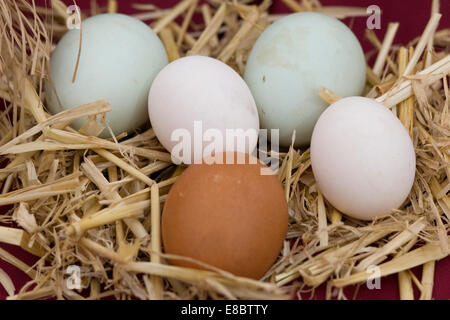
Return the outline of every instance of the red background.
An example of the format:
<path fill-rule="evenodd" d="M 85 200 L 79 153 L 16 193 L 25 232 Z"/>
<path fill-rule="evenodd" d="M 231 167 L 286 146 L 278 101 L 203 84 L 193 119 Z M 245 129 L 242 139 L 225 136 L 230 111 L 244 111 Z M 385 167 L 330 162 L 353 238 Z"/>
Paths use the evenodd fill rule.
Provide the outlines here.
<path fill-rule="evenodd" d="M 422 33 L 430 16 L 431 0 L 418 0 L 414 1 L 396 0 L 321 0 L 322 5 L 340 5 L 366 7 L 376 4 L 382 9 L 381 22 L 381 29 L 375 31 L 381 41 L 389 22 L 399 22 L 400 26 L 394 42 L 398 44 L 406 44 Z M 397 275 L 381 278 L 381 289 L 369 290 L 364 284 L 358 289 L 357 299 L 399 299 Z M 450 256 L 436 263 L 434 291 L 433 289 L 433 299 L 450 299 Z M 343 20 L 353 31 L 357 35 L 366 53 L 374 48 L 364 37 L 366 22 L 366 18 L 349 18 Z M 172 0 L 135 0 L 131 1 L 119 0 L 119 12 L 128 14 L 137 12 L 131 8 L 131 3 L 152 3 L 162 8 L 170 7 L 180 1 Z M 29 279 L 23 272 L 5 262 L 0 259 L 0 267 L 10 275 L 17 289 L 24 285 Z M 10 252 L 30 265 L 37 261 L 35 257 L 11 245 L 0 244 L 2 248 Z M 440 11 L 443 15 L 438 29 L 449 28 L 450 24 L 448 17 L 450 13 L 450 0 L 441 0 L 441 7 Z M 272 13 L 285 13 L 289 12 L 288 8 L 279 0 L 273 0 Z M 321 286 L 315 290 L 314 298 L 322 300 L 325 296 L 325 287 Z M 75 2 L 83 9 L 89 9 L 90 0 L 79 0 Z M 348 288 L 344 291 L 349 299 L 353 298 L 354 288 Z M 0 285 L 0 299 L 4 299 L 8 295 Z M 417 277 L 421 278 L 421 266 L 413 270 Z M 105 6 L 108 0 L 98 0 L 97 3 L 101 6 Z M 310 293 L 302 294 L 303 299 L 309 299 Z M 36 4 L 42 4 L 50 1 L 42 1 L 37 0 Z M 71 0 L 62 0 L 67 4 L 73 4 Z M 418 297 L 418 291 L 415 287 L 415 296 Z"/>

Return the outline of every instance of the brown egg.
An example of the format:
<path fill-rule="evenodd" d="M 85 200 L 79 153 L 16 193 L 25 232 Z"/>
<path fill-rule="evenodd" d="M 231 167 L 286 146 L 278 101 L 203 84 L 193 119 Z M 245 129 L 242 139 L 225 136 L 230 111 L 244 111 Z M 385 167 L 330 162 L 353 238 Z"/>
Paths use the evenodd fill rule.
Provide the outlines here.
<path fill-rule="evenodd" d="M 162 235 L 165 252 L 195 259 L 238 275 L 257 279 L 262 277 L 274 263 L 280 252 L 286 235 L 288 224 L 288 209 L 283 189 L 276 175 L 261 175 L 261 169 L 268 167 L 257 160 L 257 164 L 250 164 L 247 157 L 245 164 L 193 164 L 183 172 L 171 189 L 165 204 L 162 217 Z M 177 259 L 171 259 L 170 263 L 175 265 L 203 269 L 198 264 Z"/>

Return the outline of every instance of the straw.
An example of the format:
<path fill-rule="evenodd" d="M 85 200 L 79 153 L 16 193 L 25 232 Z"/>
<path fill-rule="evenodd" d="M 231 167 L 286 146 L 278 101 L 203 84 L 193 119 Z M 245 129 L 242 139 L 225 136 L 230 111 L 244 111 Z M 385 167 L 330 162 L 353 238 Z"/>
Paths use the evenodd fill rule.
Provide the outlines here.
<path fill-rule="evenodd" d="M 432 299 L 436 262 L 449 255 L 450 190 L 449 141 L 449 89 L 450 57 L 447 49 L 450 44 L 449 30 L 436 31 L 440 18 L 438 1 L 432 1 L 432 14 L 424 32 L 403 46 L 395 43 L 395 33 L 406 26 L 390 23 L 385 37 L 380 41 L 371 29 L 365 34 L 374 48 L 375 66 L 367 65 L 365 95 L 392 109 L 408 131 L 416 153 L 416 175 L 413 187 L 404 203 L 385 217 L 371 221 L 360 221 L 338 211 L 318 189 L 311 167 L 310 151 L 307 146 L 288 149 L 279 153 L 280 167 L 276 176 L 283 186 L 289 209 L 288 231 L 277 260 L 261 279 L 255 280 L 236 276 L 191 258 L 165 254 L 161 238 L 161 213 L 171 187 L 186 167 L 172 164 L 170 155 L 159 142 L 152 129 L 115 135 L 104 120 L 111 108 L 105 99 L 53 114 L 47 112 L 45 99 L 51 54 L 58 40 L 65 32 L 66 6 L 60 1 L 51 1 L 52 8 L 37 7 L 24 0 L 0 3 L 0 87 L 0 97 L 5 99 L 5 110 L 0 113 L 0 155 L 9 162 L 0 172 L 1 190 L 0 205 L 11 205 L 11 209 L 0 215 L 0 242 L 19 247 L 36 255 L 40 260 L 31 267 L 4 250 L 0 250 L 0 258 L 26 272 L 32 278 L 21 288 L 12 287 L 9 276 L 0 270 L 0 284 L 6 287 L 10 299 L 100 299 L 106 297 L 121 299 L 292 299 L 294 289 L 311 290 L 322 284 L 326 286 L 326 298 L 349 299 L 342 288 L 369 280 L 368 267 L 378 266 L 382 276 L 397 274 L 401 299 L 414 299 L 414 286 L 420 290 L 419 299 Z M 136 17 L 148 21 L 161 38 L 170 61 L 189 55 L 207 55 L 225 62 L 242 76 L 251 50 L 259 35 L 274 21 L 287 15 L 270 15 L 271 1 L 207 1 L 183 0 L 172 8 L 162 9 L 150 4 L 131 4 L 140 11 Z M 318 0 L 284 1 L 294 11 L 315 11 L 341 18 L 367 15 L 366 8 L 321 5 Z M 83 293 L 68 289 L 65 280 L 69 265 L 79 265 L 82 271 Z M 120 12 L 120 2 L 111 0 L 101 7 L 93 0 L 90 9 L 82 14 L 82 18 L 104 12 Z M 328 104 L 338 101 L 342 96 L 323 85 L 317 95 Z M 173 259 L 185 259 L 209 271 L 168 265 Z M 85 121 L 79 130 L 72 129 L 71 124 L 77 118 Z M 418 265 L 424 269 L 419 279 L 410 270 Z M 105 128 L 110 132 L 110 138 L 98 137 Z"/>
<path fill-rule="evenodd" d="M 379 265 L 380 271 L 380 275 L 382 277 L 402 271 L 413 268 L 419 265 L 435 260 L 440 260 L 448 255 L 442 252 L 440 245 L 428 244 L 403 255 L 394 260 Z M 334 280 L 333 285 L 337 287 L 341 287 L 362 282 L 368 279 L 371 274 L 364 271 L 365 272 L 356 273 L 348 277 Z"/>
<path fill-rule="evenodd" d="M 388 28 L 386 32 L 385 37 L 382 44 L 376 59 L 373 69 L 374 74 L 378 77 L 380 77 L 383 70 L 383 67 L 389 52 L 389 50 L 391 47 L 399 26 L 399 23 L 389 23 Z"/>
<path fill-rule="evenodd" d="M 153 184 L 150 189 L 151 189 L 151 248 L 152 252 L 150 258 L 153 263 L 161 264 L 161 259 L 160 255 L 161 249 L 160 222 L 160 212 L 159 193 L 159 189 L 157 185 Z M 162 278 L 156 276 L 152 276 L 151 279 L 153 298 L 156 299 L 162 299 L 163 283 Z"/>

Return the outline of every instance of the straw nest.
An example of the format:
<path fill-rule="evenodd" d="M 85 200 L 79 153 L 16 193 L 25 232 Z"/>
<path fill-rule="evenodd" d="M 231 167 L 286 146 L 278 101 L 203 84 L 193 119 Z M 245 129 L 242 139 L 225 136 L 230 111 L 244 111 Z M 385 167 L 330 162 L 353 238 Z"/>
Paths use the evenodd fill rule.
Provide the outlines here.
<path fill-rule="evenodd" d="M 170 155 L 161 147 L 151 129 L 108 139 L 99 138 L 98 134 L 106 126 L 103 115 L 111 109 L 106 100 L 97 101 L 54 115 L 47 114 L 42 96 L 43 83 L 48 76 L 49 57 L 55 42 L 67 31 L 65 21 L 68 17 L 65 5 L 59 0 L 51 1 L 51 8 L 36 7 L 32 1 L 0 1 L 0 98 L 4 100 L 0 121 L 0 155 L 9 162 L 0 171 L 1 190 L 0 206 L 10 205 L 0 216 L 0 241 L 19 246 L 41 258 L 32 267 L 0 248 L 0 258 L 26 272 L 32 280 L 18 291 L 6 273 L 0 269 L 0 282 L 10 295 L 8 299 L 33 299 L 54 297 L 61 299 L 137 298 L 141 299 L 234 298 L 258 299 L 290 298 L 302 291 L 327 283 L 327 298 L 345 299 L 342 287 L 365 282 L 371 275 L 366 269 L 378 265 L 380 276 L 398 273 L 401 298 L 413 298 L 413 284 L 418 287 L 422 299 L 431 299 L 435 261 L 449 255 L 450 201 L 448 194 L 450 187 L 449 143 L 450 137 L 448 74 L 450 70 L 450 29 L 435 32 L 440 18 L 438 1 L 433 1 L 432 15 L 424 32 L 404 47 L 392 45 L 399 23 L 391 23 L 383 40 L 369 30 L 366 35 L 373 45 L 376 59 L 373 67 L 367 66 L 366 96 L 374 98 L 396 113 L 411 135 L 417 158 L 416 178 L 407 202 L 389 216 L 372 222 L 362 222 L 343 215 L 326 202 L 316 187 L 310 166 L 309 149 L 291 149 L 281 154 L 282 165 L 277 175 L 285 188 L 290 210 L 289 232 L 279 259 L 261 281 L 237 277 L 219 270 L 201 271 L 168 265 L 160 243 L 160 210 L 170 188 L 184 168 L 170 164 Z M 242 74 L 251 47 L 263 29 L 282 15 L 269 15 L 270 1 L 225 1 L 211 0 L 202 5 L 196 0 L 183 0 L 173 8 L 162 10 L 150 4 L 136 4 L 138 18 L 149 21 L 164 43 L 171 61 L 185 55 L 209 55 L 225 62 Z M 340 18 L 366 15 L 366 8 L 322 7 L 318 0 L 283 0 L 294 11 L 316 10 Z M 81 271 L 81 290 L 70 289 L 67 283 L 69 265 L 78 265 Z M 83 17 L 117 10 L 117 1 L 110 1 L 105 9 L 92 3 L 91 11 L 81 13 Z M 71 120 L 88 115 L 88 120 L 78 132 L 70 128 Z M 318 94 L 330 104 L 340 97 L 325 88 Z M 409 269 L 423 265 L 422 279 L 418 279 Z M 193 20 L 193 14 L 203 17 Z"/>

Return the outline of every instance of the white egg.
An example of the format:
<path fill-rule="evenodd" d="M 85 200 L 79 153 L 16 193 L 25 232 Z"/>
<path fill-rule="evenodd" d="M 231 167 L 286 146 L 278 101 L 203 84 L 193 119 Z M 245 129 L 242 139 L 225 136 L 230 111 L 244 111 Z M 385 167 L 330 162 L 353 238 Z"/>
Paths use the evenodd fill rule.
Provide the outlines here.
<path fill-rule="evenodd" d="M 152 126 L 157 137 L 163 146 L 172 153 L 172 160 L 187 163 L 200 163 L 204 156 L 209 156 L 215 152 L 234 151 L 252 153 L 256 146 L 258 136 L 259 124 L 257 109 L 252 94 L 243 79 L 232 68 L 218 60 L 203 56 L 189 56 L 174 61 L 165 67 L 156 77 L 150 89 L 148 100 L 149 115 Z"/>
<path fill-rule="evenodd" d="M 318 188 L 329 202 L 340 211 L 352 217 L 367 220 L 386 215 L 401 206 L 407 197 L 414 182 L 416 161 L 414 149 L 410 136 L 398 118 L 386 107 L 369 98 L 357 97 L 348 97 L 335 102 L 324 111 L 315 125 L 311 142 L 311 164 Z"/>
<path fill-rule="evenodd" d="M 52 113 L 71 108 L 100 99 L 108 99 L 112 109 L 106 116 L 107 121 L 113 131 L 117 135 L 123 132 L 131 132 L 148 122 L 147 103 L 148 92 L 155 76 L 168 62 L 167 54 L 161 41 L 151 28 L 139 20 L 123 14 L 101 14 L 84 20 L 81 25 L 82 35 L 81 53 L 75 81 L 71 83 L 77 59 L 80 37 L 80 30 L 73 29 L 66 33 L 58 43 L 51 57 L 50 64 L 51 84 L 47 86 L 47 107 Z M 78 129 L 85 122 L 86 118 L 82 118 L 74 121 L 73 126 Z M 108 130 L 104 130 L 102 136 L 109 136 Z"/>
<path fill-rule="evenodd" d="M 289 15 L 278 20 L 264 30 L 252 49 L 246 65 L 244 78 L 252 92 L 258 108 L 262 128 L 279 130 L 280 145 L 287 147 L 291 144 L 293 132 L 296 131 L 295 146 L 301 146 L 309 144 L 313 128 L 320 115 L 325 109 L 327 105 L 318 95 L 323 86 L 330 89 L 342 97 L 360 95 L 364 87 L 366 65 L 363 51 L 356 37 L 348 27 L 338 20 L 321 13 L 311 12 L 302 12 Z"/>

